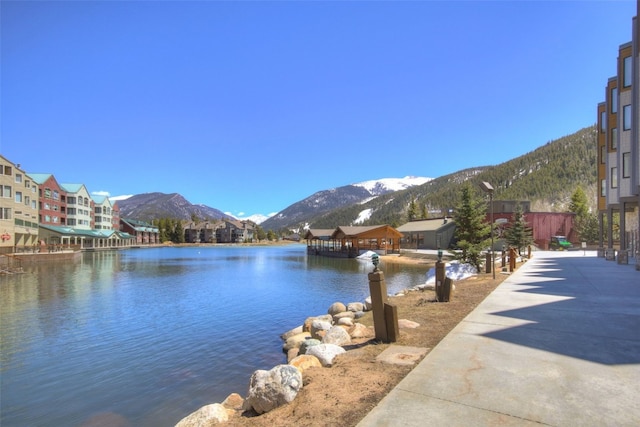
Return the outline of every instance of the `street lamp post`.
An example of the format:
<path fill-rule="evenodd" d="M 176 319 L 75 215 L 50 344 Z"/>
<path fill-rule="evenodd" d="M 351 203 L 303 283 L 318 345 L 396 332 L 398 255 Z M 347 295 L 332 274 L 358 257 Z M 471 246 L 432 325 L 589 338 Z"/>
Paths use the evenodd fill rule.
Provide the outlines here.
<path fill-rule="evenodd" d="M 485 192 L 489 194 L 490 202 L 490 218 L 491 224 L 490 222 L 491 232 L 491 246 L 490 250 L 492 263 L 491 267 L 493 275 L 493 279 L 495 280 L 495 254 L 493 249 L 494 243 L 494 229 L 493 206 L 493 195 L 494 189 L 490 183 L 484 181 L 480 183 L 481 189 Z"/>

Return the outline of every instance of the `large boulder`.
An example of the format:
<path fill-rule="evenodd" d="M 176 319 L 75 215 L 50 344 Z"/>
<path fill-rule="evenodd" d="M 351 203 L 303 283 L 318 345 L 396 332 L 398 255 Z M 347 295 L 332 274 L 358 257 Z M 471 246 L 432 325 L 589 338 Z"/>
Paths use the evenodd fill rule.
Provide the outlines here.
<path fill-rule="evenodd" d="M 306 354 L 317 357 L 321 363 L 323 367 L 327 367 L 332 365 L 335 357 L 346 352 L 344 348 L 334 344 L 323 344 L 325 343 L 308 348 Z"/>
<path fill-rule="evenodd" d="M 303 384 L 301 372 L 295 367 L 290 365 L 279 365 L 269 370 L 258 370 L 254 372 L 251 378 L 248 394 L 244 402 L 244 410 L 252 410 L 259 414 L 265 413 L 294 400 Z"/>
<path fill-rule="evenodd" d="M 346 311 L 346 307 L 343 303 L 339 302 L 335 302 L 330 306 L 328 310 L 328 314 L 332 315 Z"/>
<path fill-rule="evenodd" d="M 204 406 L 189 415 L 178 422 L 175 427 L 203 427 L 212 425 L 226 423 L 229 419 L 229 411 L 233 412 L 221 404 L 215 403 Z"/>
<path fill-rule="evenodd" d="M 334 326 L 324 335 L 322 342 L 325 344 L 334 344 L 339 346 L 351 344 L 351 339 L 349 334 L 346 329 L 341 326 Z"/>

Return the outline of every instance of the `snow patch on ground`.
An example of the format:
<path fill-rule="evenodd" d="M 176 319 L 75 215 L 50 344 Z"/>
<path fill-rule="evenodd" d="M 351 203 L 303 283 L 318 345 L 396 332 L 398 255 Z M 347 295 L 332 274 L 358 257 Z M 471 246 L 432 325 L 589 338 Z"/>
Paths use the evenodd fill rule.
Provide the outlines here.
<path fill-rule="evenodd" d="M 454 280 L 461 280 L 477 275 L 478 273 L 475 267 L 469 264 L 462 264 L 456 261 L 452 261 L 445 264 L 445 276 Z M 429 270 L 426 274 L 427 278 L 425 284 L 435 284 L 435 267 Z"/>

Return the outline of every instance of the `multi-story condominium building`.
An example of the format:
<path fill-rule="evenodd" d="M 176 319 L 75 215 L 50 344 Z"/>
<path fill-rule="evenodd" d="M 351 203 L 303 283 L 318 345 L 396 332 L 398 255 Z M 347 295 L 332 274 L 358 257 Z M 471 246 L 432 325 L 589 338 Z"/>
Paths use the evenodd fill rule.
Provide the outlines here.
<path fill-rule="evenodd" d="M 0 155 L 0 246 L 2 253 L 11 252 L 18 248 L 35 245 L 38 240 L 38 187 L 21 168 L 19 164 L 15 164 Z"/>
<path fill-rule="evenodd" d="M 94 219 L 95 229 L 100 230 L 110 230 L 114 229 L 113 218 L 113 214 L 114 210 L 110 200 L 105 196 L 97 195 L 93 195 L 92 197 L 94 204 Z"/>
<path fill-rule="evenodd" d="M 94 202 L 84 184 L 62 184 L 62 188 L 67 192 L 67 225 L 73 228 L 87 230 L 94 229 Z"/>
<path fill-rule="evenodd" d="M 28 175 L 34 183 L 38 184 L 38 194 L 39 224 L 58 226 L 62 226 L 67 225 L 66 216 L 66 207 L 67 203 L 65 190 L 60 185 L 52 174 L 29 173 Z"/>
<path fill-rule="evenodd" d="M 598 105 L 598 171 L 599 187 L 598 204 L 600 228 L 600 246 L 604 249 L 601 253 L 609 259 L 613 259 L 615 240 L 619 238 L 618 263 L 627 263 L 629 255 L 636 255 L 636 268 L 640 269 L 639 249 L 640 211 L 640 146 L 639 142 L 640 130 L 640 65 L 639 61 L 640 33 L 636 16 L 632 24 L 632 41 L 619 46 L 617 62 L 617 75 L 608 80 L 605 92 L 605 101 Z M 619 227 L 619 237 L 613 233 Z"/>

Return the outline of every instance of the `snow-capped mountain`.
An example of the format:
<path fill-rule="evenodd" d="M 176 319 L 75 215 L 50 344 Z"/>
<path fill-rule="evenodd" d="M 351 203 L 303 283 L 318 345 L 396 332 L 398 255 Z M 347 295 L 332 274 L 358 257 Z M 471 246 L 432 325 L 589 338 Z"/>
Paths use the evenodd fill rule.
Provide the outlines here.
<path fill-rule="evenodd" d="M 371 180 L 317 192 L 301 201 L 291 205 L 265 221 L 260 225 L 265 229 L 277 230 L 291 227 L 297 224 L 301 227 L 313 218 L 338 208 L 367 202 L 378 196 L 405 189 L 428 182 L 432 178 L 408 176 L 404 178 L 385 178 L 377 180 Z"/>
<path fill-rule="evenodd" d="M 352 185 L 365 188 L 373 195 L 380 195 L 395 191 L 404 190 L 411 187 L 421 185 L 433 179 L 433 178 L 408 176 L 403 178 L 382 178 L 384 179 L 366 181 Z"/>

